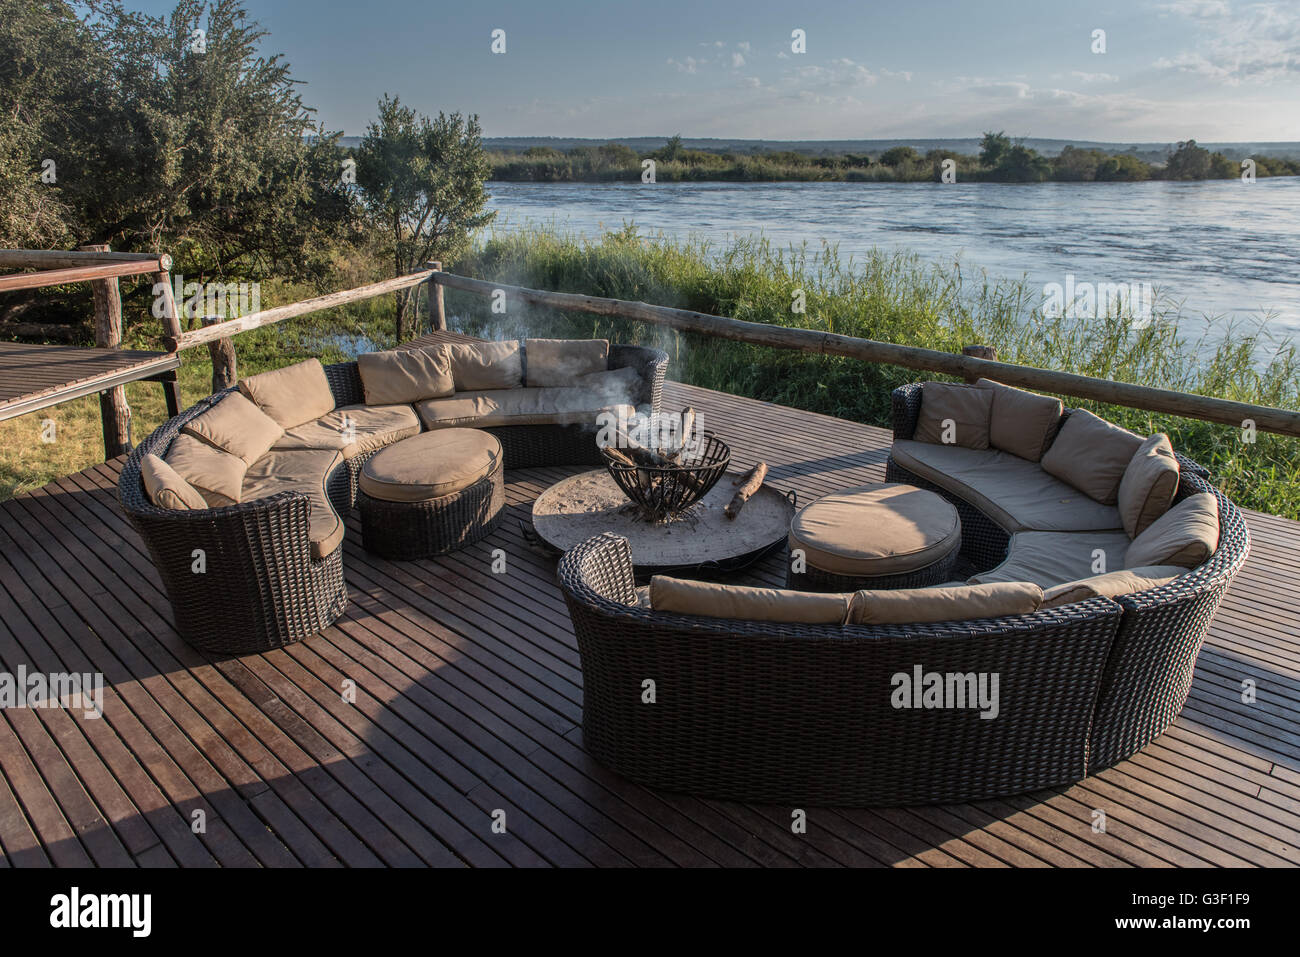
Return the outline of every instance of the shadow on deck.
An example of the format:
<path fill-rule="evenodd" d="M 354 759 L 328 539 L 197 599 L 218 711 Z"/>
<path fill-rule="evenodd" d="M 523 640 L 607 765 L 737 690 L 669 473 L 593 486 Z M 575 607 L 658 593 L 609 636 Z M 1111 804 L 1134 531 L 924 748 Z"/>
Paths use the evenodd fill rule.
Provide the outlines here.
<path fill-rule="evenodd" d="M 508 515 L 490 538 L 454 555 L 420 562 L 390 563 L 361 550 L 354 514 L 344 548 L 351 605 L 345 617 L 320 636 L 274 653 L 212 660 L 179 641 L 150 559 L 116 504 L 117 459 L 0 506 L 0 670 L 103 672 L 106 687 L 103 719 L 64 709 L 0 711 L 0 865 L 690 865 L 1112 866 L 1300 864 L 1300 523 L 1250 513 L 1253 554 L 1222 606 L 1198 663 L 1190 700 L 1176 725 L 1140 754 L 1073 787 L 957 806 L 893 809 L 809 809 L 807 834 L 792 834 L 790 807 L 748 806 L 651 791 L 623 780 L 589 759 L 581 748 L 582 683 L 576 647 L 551 560 L 531 550 L 519 529 L 536 494 L 572 469 L 533 469 L 507 473 Z M 804 502 L 845 486 L 881 480 L 890 436 L 881 429 L 670 383 L 664 407 L 692 406 L 732 445 L 734 468 L 767 459 L 777 488 L 795 487 Z M 779 555 L 751 573 L 755 580 L 778 585 L 783 578 Z M 490 573 L 491 551 L 508 554 L 508 573 Z M 1258 685 L 1254 704 L 1240 701 L 1246 678 Z M 1105 811 L 1106 833 L 1092 831 L 1097 809 Z M 505 834 L 492 829 L 498 811 L 505 811 Z M 859 449 L 856 454 L 824 455 L 831 448 Z"/>

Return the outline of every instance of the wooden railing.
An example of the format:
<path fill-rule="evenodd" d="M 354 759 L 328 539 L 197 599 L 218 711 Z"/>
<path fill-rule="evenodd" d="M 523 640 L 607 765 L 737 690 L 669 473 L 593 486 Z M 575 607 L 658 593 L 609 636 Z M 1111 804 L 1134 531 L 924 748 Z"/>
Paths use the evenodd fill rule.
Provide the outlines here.
<path fill-rule="evenodd" d="M 894 365 L 924 372 L 948 374 L 972 381 L 982 377 L 1019 387 L 1149 411 L 1241 427 L 1252 422 L 1256 430 L 1300 438 L 1300 412 L 1009 363 L 981 357 L 976 353 L 988 347 L 972 347 L 969 354 L 957 354 L 824 332 L 747 321 L 638 302 L 538 290 L 437 271 L 430 280 L 437 285 L 485 296 L 502 293 L 511 300 L 562 310 L 633 319 L 689 333 L 816 354 L 844 356 L 868 362 Z"/>
<path fill-rule="evenodd" d="M 82 282 L 90 283 L 93 295 L 95 341 L 98 348 L 117 350 L 122 349 L 122 312 L 118 278 L 148 274 L 165 289 L 164 331 L 166 335 L 180 335 L 180 326 L 171 293 L 170 272 L 172 261 L 167 254 L 140 254 L 112 252 L 107 245 L 90 245 L 74 251 L 0 249 L 0 268 L 33 269 L 37 271 L 0 276 L 0 293 Z M 100 393 L 101 415 L 106 458 L 111 458 L 130 450 L 130 411 L 123 386 L 117 385 Z M 180 409 L 179 383 L 172 377 L 162 382 L 169 413 L 175 415 Z"/>

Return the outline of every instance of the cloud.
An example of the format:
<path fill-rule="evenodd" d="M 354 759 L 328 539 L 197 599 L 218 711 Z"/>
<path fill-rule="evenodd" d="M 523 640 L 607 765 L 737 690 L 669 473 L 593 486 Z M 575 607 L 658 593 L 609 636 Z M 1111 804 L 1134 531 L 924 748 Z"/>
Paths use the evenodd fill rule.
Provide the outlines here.
<path fill-rule="evenodd" d="M 1077 71 L 1072 71 L 1071 76 L 1086 84 L 1103 83 L 1114 83 L 1119 81 L 1119 77 L 1115 75 L 1107 73 L 1092 73 Z"/>
<path fill-rule="evenodd" d="M 731 55 L 731 64 L 733 69 L 739 69 L 745 65 L 745 58 L 741 52 L 733 52 Z"/>
<path fill-rule="evenodd" d="M 679 61 L 673 58 L 668 58 L 667 63 L 675 68 L 680 72 L 691 74 L 696 74 L 699 63 L 694 57 L 686 57 L 683 61 Z"/>
<path fill-rule="evenodd" d="M 1217 0 L 1176 0 L 1161 6 L 1163 12 L 1189 20 L 1198 34 L 1197 48 L 1158 58 L 1154 64 L 1155 68 L 1199 75 L 1233 87 L 1248 82 L 1264 85 L 1300 77 L 1300 9 L 1294 5 L 1268 2 L 1248 4 L 1236 10 Z"/>

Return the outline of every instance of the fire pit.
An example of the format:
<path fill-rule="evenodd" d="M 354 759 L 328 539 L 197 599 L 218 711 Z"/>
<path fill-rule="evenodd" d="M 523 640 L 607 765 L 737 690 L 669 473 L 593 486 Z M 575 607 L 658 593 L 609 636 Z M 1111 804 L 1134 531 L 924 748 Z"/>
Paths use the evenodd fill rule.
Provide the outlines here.
<path fill-rule="evenodd" d="M 703 433 L 693 444 L 681 450 L 675 458 L 663 464 L 655 464 L 652 457 L 646 465 L 616 449 L 602 448 L 601 453 L 607 470 L 618 486 L 639 509 L 646 522 L 659 523 L 675 519 L 702 499 L 726 472 L 731 457 L 729 447 L 711 433 Z"/>

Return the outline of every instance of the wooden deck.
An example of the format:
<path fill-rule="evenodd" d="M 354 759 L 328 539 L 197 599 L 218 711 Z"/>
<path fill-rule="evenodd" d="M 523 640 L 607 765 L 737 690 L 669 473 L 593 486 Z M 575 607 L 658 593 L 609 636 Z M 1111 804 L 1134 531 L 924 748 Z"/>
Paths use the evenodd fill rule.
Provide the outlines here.
<path fill-rule="evenodd" d="M 114 350 L 56 345 L 0 342 L 0 421 L 135 381 L 164 378 L 174 374 L 181 362 L 176 353 L 133 350 Z"/>
<path fill-rule="evenodd" d="M 1300 524 L 1252 513 L 1253 555 L 1220 612 L 1200 659 L 1190 701 L 1176 726 L 1137 756 L 1073 787 L 957 806 L 892 809 L 809 809 L 807 834 L 791 833 L 791 808 L 741 805 L 649 791 L 610 774 L 583 753 L 581 735 L 582 679 L 568 616 L 554 580 L 554 562 L 528 549 L 518 526 L 538 492 L 572 468 L 508 472 L 509 517 L 489 540 L 440 560 L 390 564 L 359 548 L 354 515 L 344 548 L 352 604 L 345 618 L 322 635 L 273 654 L 213 661 L 179 641 L 149 559 L 115 503 L 119 459 L 0 505 L 0 671 L 100 671 L 106 676 L 105 716 L 87 719 L 81 711 L 8 709 L 0 713 L 0 865 L 287 865 L 1006 866 L 1296 865 L 1300 849 Z M 733 445 L 735 465 L 749 466 L 761 450 L 777 487 L 795 487 L 804 501 L 841 487 L 881 478 L 890 435 L 880 429 L 669 383 L 665 407 L 692 406 Z M 508 574 L 490 574 L 490 552 L 508 553 Z M 771 559 L 757 577 L 778 582 L 779 560 Z M 1240 701 L 1245 678 L 1257 683 L 1257 702 Z M 506 810 L 506 834 L 493 833 L 493 811 Z M 1105 812 L 1106 833 L 1093 832 L 1095 808 Z M 191 830 L 195 810 L 207 817 L 203 834 Z M 355 682 L 355 704 L 343 700 L 347 681 Z"/>

